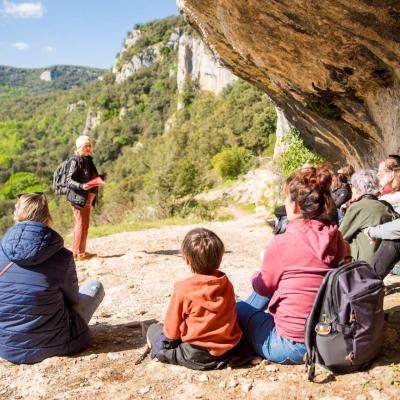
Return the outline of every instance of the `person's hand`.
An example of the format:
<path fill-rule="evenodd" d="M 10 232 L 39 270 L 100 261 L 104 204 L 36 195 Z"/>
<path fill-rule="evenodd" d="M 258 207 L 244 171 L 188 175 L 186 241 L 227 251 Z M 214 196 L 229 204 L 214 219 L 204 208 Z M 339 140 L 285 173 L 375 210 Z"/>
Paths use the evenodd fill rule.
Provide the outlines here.
<path fill-rule="evenodd" d="M 377 239 L 370 236 L 369 235 L 369 231 L 370 227 L 366 227 L 368 228 L 363 229 L 363 232 L 366 236 L 370 244 L 375 244 L 376 240 Z"/>
<path fill-rule="evenodd" d="M 87 184 L 82 184 L 82 189 L 85 190 L 89 190 L 90 188 L 91 187 Z"/>

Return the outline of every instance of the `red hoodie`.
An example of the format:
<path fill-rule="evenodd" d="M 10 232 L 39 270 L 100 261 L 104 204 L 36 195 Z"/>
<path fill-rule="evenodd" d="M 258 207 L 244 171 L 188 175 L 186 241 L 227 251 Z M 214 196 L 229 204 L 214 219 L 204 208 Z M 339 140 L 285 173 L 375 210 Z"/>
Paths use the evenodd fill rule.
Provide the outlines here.
<path fill-rule="evenodd" d="M 345 243 L 336 225 L 315 220 L 296 219 L 289 223 L 285 233 L 275 236 L 266 249 L 261 270 L 254 274 L 252 280 L 253 289 L 261 295 L 272 296 L 268 310 L 274 317 L 276 327 L 280 336 L 299 342 L 304 342 L 304 332 L 305 322 L 311 310 L 314 299 L 325 275 L 329 269 L 337 267 L 339 262 L 345 257 L 346 253 Z"/>
<path fill-rule="evenodd" d="M 234 291 L 232 284 L 224 273 L 216 270 L 216 275 L 205 275 L 195 274 L 186 280 L 175 283 L 175 289 L 170 302 L 164 323 L 164 335 L 170 339 L 178 339 L 191 344 L 206 347 L 211 355 L 218 356 L 235 347 L 240 341 L 242 333 L 238 325 Z"/>

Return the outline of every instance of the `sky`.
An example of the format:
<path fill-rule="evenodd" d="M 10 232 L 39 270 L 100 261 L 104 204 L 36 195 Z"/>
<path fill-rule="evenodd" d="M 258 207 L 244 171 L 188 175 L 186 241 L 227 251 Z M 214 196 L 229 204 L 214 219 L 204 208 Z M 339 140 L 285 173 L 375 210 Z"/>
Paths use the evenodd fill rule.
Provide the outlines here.
<path fill-rule="evenodd" d="M 175 0 L 24 0 L 0 0 L 0 65 L 29 68 L 44 67 L 58 64 L 79 65 L 104 68 L 110 68 L 114 61 L 115 56 L 120 50 L 127 32 L 131 30 L 136 23 L 146 22 L 178 13 Z"/>

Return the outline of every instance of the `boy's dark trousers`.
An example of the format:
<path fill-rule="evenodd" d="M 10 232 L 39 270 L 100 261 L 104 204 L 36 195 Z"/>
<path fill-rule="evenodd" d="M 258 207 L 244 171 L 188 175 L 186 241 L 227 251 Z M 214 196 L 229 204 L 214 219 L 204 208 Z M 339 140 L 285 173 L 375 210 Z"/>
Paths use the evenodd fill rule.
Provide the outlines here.
<path fill-rule="evenodd" d="M 147 333 L 147 337 L 150 343 L 152 350 L 151 354 L 152 358 L 156 358 L 161 362 L 184 366 L 191 369 L 198 370 L 203 370 L 220 369 L 225 367 L 231 362 L 235 355 L 234 349 L 231 350 L 220 356 L 214 356 L 210 354 L 206 348 L 179 341 L 166 338 L 163 333 L 163 324 L 158 323 L 150 325 Z"/>

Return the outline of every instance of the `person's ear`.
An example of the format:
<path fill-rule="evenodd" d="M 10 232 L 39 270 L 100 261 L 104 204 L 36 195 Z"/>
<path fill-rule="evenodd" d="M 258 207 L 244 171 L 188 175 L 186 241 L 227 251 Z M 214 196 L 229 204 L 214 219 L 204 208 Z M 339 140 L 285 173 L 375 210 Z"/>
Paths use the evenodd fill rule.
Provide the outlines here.
<path fill-rule="evenodd" d="M 292 210 L 293 214 L 300 214 L 300 209 L 299 205 L 297 201 L 293 201 L 291 205 L 292 205 Z"/>
<path fill-rule="evenodd" d="M 186 264 L 190 267 L 191 266 L 189 258 L 185 255 L 183 255 L 183 258 Z"/>

